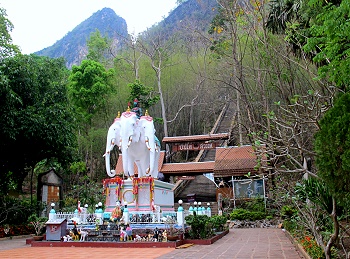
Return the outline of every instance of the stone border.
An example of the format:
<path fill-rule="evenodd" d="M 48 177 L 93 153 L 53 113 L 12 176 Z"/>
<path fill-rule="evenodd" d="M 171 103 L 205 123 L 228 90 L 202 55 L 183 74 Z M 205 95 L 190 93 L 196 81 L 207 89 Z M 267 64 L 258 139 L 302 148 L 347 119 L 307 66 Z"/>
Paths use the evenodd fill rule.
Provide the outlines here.
<path fill-rule="evenodd" d="M 283 230 L 284 233 L 285 231 L 285 234 L 288 238 L 294 245 L 299 252 L 305 259 L 312 259 L 304 249 L 292 236 L 287 230 Z"/>
<path fill-rule="evenodd" d="M 101 247 L 124 248 L 175 248 L 184 244 L 206 245 L 210 245 L 220 239 L 224 236 L 229 233 L 229 230 L 226 230 L 215 236 L 209 239 L 186 239 L 174 241 L 162 242 L 135 242 L 131 241 L 127 242 L 114 242 L 92 241 L 94 242 L 87 241 L 83 242 L 79 241 L 72 241 L 68 242 L 56 241 L 35 241 L 31 238 L 26 240 L 26 244 L 30 244 L 33 247 Z"/>
<path fill-rule="evenodd" d="M 213 237 L 209 239 L 185 239 L 183 240 L 183 244 L 188 244 L 205 245 L 210 245 L 217 241 L 217 240 L 221 239 L 221 238 L 229 233 L 229 230 L 227 230 L 220 233 L 221 234 L 216 235 Z"/>
<path fill-rule="evenodd" d="M 0 241 L 6 240 L 17 239 L 32 237 L 35 235 L 33 234 L 28 234 L 30 235 L 26 235 L 12 236 L 0 238 Z"/>

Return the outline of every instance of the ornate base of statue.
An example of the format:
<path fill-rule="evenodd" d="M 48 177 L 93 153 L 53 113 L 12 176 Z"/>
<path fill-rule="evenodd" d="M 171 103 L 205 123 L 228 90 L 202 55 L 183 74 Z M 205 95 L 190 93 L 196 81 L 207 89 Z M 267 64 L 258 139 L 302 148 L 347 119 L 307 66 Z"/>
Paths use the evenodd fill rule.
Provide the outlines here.
<path fill-rule="evenodd" d="M 123 207 L 127 206 L 129 214 L 153 214 L 162 211 L 163 214 L 168 214 L 175 213 L 174 208 L 174 196 L 173 189 L 174 185 L 172 184 L 157 180 L 151 177 L 136 178 L 125 180 L 119 177 L 104 180 L 104 185 L 106 197 L 104 217 L 105 218 L 112 214 L 113 211 L 116 207 L 118 200 Z"/>

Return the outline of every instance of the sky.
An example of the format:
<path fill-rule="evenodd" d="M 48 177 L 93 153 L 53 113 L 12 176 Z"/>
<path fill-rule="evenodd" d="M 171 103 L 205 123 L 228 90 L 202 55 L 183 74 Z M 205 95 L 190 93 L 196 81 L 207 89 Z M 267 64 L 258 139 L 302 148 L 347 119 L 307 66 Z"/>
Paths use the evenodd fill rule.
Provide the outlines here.
<path fill-rule="evenodd" d="M 106 7 L 113 9 L 117 15 L 125 19 L 128 27 L 129 34 L 136 34 L 145 30 L 169 15 L 167 14 L 176 7 L 176 0 L 0 0 L 0 7 L 6 9 L 7 17 L 14 26 L 11 35 L 14 44 L 20 46 L 22 54 L 29 54 L 53 45 L 57 41 L 64 37 L 68 32 L 72 31 L 75 27 L 88 18 L 94 13 Z"/>

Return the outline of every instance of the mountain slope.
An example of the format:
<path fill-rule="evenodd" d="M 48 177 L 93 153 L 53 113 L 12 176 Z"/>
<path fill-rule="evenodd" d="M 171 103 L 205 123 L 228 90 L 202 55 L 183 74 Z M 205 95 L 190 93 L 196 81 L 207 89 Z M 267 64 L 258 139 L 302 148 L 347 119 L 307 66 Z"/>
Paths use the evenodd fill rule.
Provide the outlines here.
<path fill-rule="evenodd" d="M 157 34 L 168 35 L 165 37 L 170 37 L 173 35 L 178 34 L 181 38 L 186 38 L 194 32 L 206 33 L 207 32 L 214 17 L 217 13 L 217 4 L 216 0 L 189 0 L 182 3 L 178 7 L 171 11 L 167 17 L 163 20 L 149 29 L 149 30 L 143 33 L 150 35 Z"/>
<path fill-rule="evenodd" d="M 70 32 L 51 46 L 34 53 L 40 56 L 47 56 L 53 58 L 64 57 L 66 60 L 66 66 L 70 68 L 74 65 L 79 64 L 86 56 L 88 51 L 87 48 L 87 41 L 89 38 L 91 33 L 99 30 L 102 36 L 108 35 L 107 36 L 112 39 L 117 48 L 120 47 L 121 42 L 120 40 L 120 34 L 123 38 L 128 36 L 126 21 L 120 17 L 110 8 L 103 8 L 102 10 L 98 11 L 77 26 Z"/>

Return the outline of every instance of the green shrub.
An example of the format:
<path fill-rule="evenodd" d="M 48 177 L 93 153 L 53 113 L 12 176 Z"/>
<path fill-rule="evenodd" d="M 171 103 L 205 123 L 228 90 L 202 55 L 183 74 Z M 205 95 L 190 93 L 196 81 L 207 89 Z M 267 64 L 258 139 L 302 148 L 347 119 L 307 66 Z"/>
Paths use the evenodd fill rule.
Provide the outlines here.
<path fill-rule="evenodd" d="M 0 197 L 1 210 L 0 211 L 0 224 L 5 225 L 5 224 L 14 225 L 19 225 L 27 222 L 28 216 L 35 212 L 39 210 L 39 205 L 35 200 L 31 203 L 29 199 L 24 199 L 26 198 L 21 199 L 9 196 L 5 197 Z"/>
<path fill-rule="evenodd" d="M 215 215 L 210 218 L 209 219 L 210 223 L 211 222 L 213 229 L 215 229 L 217 231 L 223 231 L 225 229 L 225 225 L 227 221 L 227 218 L 224 216 L 219 215 Z"/>
<path fill-rule="evenodd" d="M 266 214 L 265 212 L 257 211 L 250 211 L 245 209 L 239 208 L 237 209 L 235 209 L 231 212 L 230 217 L 231 220 L 253 220 L 251 221 L 264 219 L 266 218 Z"/>
<path fill-rule="evenodd" d="M 280 214 L 282 218 L 291 218 L 296 215 L 297 215 L 297 210 L 293 207 L 289 205 L 286 205 L 281 208 Z"/>
<path fill-rule="evenodd" d="M 189 234 L 190 238 L 195 239 L 203 239 L 212 237 L 214 234 L 213 229 L 213 225 L 210 221 L 210 218 L 206 215 L 190 215 L 185 218 L 187 224 L 190 225 L 190 229 Z"/>
<path fill-rule="evenodd" d="M 244 206 L 245 209 L 250 211 L 265 212 L 265 203 L 263 198 L 258 198 L 260 197 L 256 198 L 255 198 L 247 202 L 246 203 Z"/>

